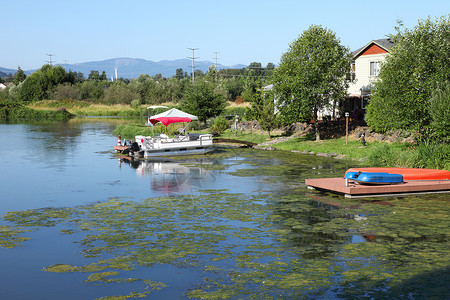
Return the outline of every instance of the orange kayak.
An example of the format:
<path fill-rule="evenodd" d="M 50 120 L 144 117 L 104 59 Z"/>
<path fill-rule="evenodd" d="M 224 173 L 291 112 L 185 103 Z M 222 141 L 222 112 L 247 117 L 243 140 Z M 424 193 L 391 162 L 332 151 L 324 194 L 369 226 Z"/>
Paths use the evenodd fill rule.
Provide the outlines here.
<path fill-rule="evenodd" d="M 427 169 L 413 168 L 377 167 L 370 167 L 366 168 L 352 168 L 346 171 L 346 175 L 349 172 L 381 172 L 393 174 L 400 174 L 403 176 L 403 180 L 407 181 L 408 180 L 450 180 L 450 171 L 444 170 Z"/>

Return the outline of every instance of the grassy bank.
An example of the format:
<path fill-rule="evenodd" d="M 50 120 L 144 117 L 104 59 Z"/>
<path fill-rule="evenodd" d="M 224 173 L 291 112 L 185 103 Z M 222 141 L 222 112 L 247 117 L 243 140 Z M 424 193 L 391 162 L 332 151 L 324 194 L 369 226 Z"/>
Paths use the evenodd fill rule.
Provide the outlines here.
<path fill-rule="evenodd" d="M 133 107 L 129 105 L 121 105 L 123 104 L 111 105 L 95 104 L 85 101 L 73 100 L 70 99 L 66 100 L 59 101 L 51 100 L 45 100 L 32 103 L 28 107 L 35 110 L 51 109 L 55 110 L 59 109 L 64 108 L 71 113 L 78 116 L 110 116 L 137 117 L 146 115 L 146 107 L 144 106 Z"/>
<path fill-rule="evenodd" d="M 146 108 L 151 105 L 144 104 L 144 105 L 133 106 L 121 104 L 111 105 L 99 104 L 95 104 L 88 101 L 84 101 L 67 99 L 62 101 L 52 100 L 45 100 L 34 102 L 26 107 L 37 110 L 55 110 L 64 108 L 71 113 L 78 116 L 113 116 L 146 117 Z M 238 105 L 232 102 L 228 102 L 223 114 L 226 115 L 234 115 L 235 113 L 242 117 L 244 116 L 245 110 L 249 105 L 249 103 L 245 103 Z M 173 103 L 164 103 L 160 105 L 164 105 L 170 108 L 178 106 Z"/>
<path fill-rule="evenodd" d="M 445 169 L 450 170 L 450 145 L 446 144 L 428 143 L 423 143 L 415 145 L 407 143 L 393 143 L 373 141 L 368 143 L 364 148 L 359 140 L 350 139 L 347 145 L 345 137 L 337 139 L 324 140 L 318 142 L 309 140 L 304 137 L 300 137 L 273 145 L 279 149 L 288 150 L 305 151 L 317 153 L 335 153 L 344 155 L 348 158 L 362 161 L 365 165 L 376 167 L 409 167 L 422 168 Z"/>
<path fill-rule="evenodd" d="M 0 101 L 0 120 L 7 121 L 16 121 L 20 120 L 29 121 L 65 121 L 75 116 L 64 108 L 52 109 L 42 109 L 38 110 L 32 109 L 21 104 L 17 102 L 8 100 Z"/>

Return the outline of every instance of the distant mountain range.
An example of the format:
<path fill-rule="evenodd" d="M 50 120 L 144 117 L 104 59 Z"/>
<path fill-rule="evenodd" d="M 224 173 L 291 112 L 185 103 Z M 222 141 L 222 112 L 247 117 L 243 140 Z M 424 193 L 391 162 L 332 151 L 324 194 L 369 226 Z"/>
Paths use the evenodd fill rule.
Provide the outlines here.
<path fill-rule="evenodd" d="M 108 79 L 115 78 L 115 74 L 117 69 L 117 77 L 131 79 L 139 77 L 142 74 L 147 74 L 151 76 L 158 74 L 160 74 L 164 77 L 170 77 L 175 75 L 177 69 L 182 68 L 184 72 L 191 73 L 192 69 L 192 61 L 188 59 L 168 60 L 164 60 L 156 62 L 148 60 L 131 58 L 115 58 L 106 60 L 64 65 L 58 63 L 68 71 L 71 70 L 75 72 L 81 72 L 87 78 L 91 71 L 99 71 L 100 75 L 105 70 Z M 210 66 L 215 63 L 208 61 L 195 61 L 195 70 L 200 70 L 205 73 L 208 71 Z M 0 77 L 6 76 L 10 73 L 14 75 L 17 70 L 4 68 L 0 67 Z M 217 69 L 241 69 L 247 66 L 241 64 L 228 67 L 218 64 Z M 29 75 L 37 70 L 24 70 L 25 74 Z"/>

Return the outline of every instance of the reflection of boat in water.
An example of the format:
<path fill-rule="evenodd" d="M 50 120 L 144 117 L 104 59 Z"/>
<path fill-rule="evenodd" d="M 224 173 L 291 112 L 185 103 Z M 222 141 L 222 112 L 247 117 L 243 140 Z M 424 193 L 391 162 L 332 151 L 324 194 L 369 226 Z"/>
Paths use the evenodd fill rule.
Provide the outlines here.
<path fill-rule="evenodd" d="M 196 188 L 205 188 L 209 183 L 213 183 L 215 179 L 213 172 L 205 169 L 201 166 L 213 164 L 211 160 L 206 160 L 202 159 L 193 161 L 184 161 L 158 160 L 139 160 L 128 157 L 119 159 L 121 163 L 127 163 L 134 169 L 136 169 L 137 176 L 150 177 L 151 185 L 151 189 L 155 191 L 163 192 L 166 194 L 189 192 Z M 193 165 L 187 165 L 191 163 Z"/>
<path fill-rule="evenodd" d="M 174 108 L 150 117 L 149 109 L 168 108 L 164 106 L 151 106 L 147 108 L 148 116 L 146 124 L 152 127 L 159 123 L 163 124 L 167 128 L 170 124 L 179 123 L 188 123 L 185 127 L 179 129 L 179 133 L 172 136 L 165 134 L 161 134 L 155 135 L 153 130 L 153 136 L 144 136 L 140 135 L 135 137 L 134 148 L 130 148 L 130 153 L 134 155 L 138 155 L 145 158 L 161 156 L 173 156 L 184 155 L 205 154 L 214 150 L 212 134 L 185 134 L 187 128 L 192 120 L 199 120 L 196 116 L 186 113 Z M 113 146 L 116 151 L 124 152 L 129 148 L 123 149 L 121 145 Z"/>

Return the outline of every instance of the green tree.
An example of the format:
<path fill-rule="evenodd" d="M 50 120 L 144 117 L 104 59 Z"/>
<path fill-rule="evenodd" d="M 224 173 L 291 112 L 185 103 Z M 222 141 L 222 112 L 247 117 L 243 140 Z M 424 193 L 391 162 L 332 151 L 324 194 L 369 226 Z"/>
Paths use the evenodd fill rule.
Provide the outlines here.
<path fill-rule="evenodd" d="M 77 86 L 72 84 L 68 82 L 65 83 L 61 84 L 60 84 L 56 86 L 53 93 L 52 94 L 52 98 L 56 100 L 77 99 L 79 99 L 79 90 Z"/>
<path fill-rule="evenodd" d="M 182 68 L 177 68 L 176 71 L 175 77 L 179 79 L 181 79 L 185 77 L 185 73 Z"/>
<path fill-rule="evenodd" d="M 184 100 L 181 104 L 182 109 L 189 113 L 196 115 L 199 119 L 199 121 L 204 122 L 209 118 L 217 116 L 221 114 L 226 105 L 223 95 L 215 90 L 215 85 L 212 83 L 202 79 L 196 81 L 194 85 L 190 87 Z"/>
<path fill-rule="evenodd" d="M 15 85 L 19 85 L 20 83 L 26 79 L 26 76 L 23 70 L 19 66 L 17 71 L 14 76 L 13 82 Z"/>
<path fill-rule="evenodd" d="M 254 76 L 258 77 L 262 75 L 263 71 L 262 64 L 259 62 L 252 62 L 248 67 L 248 69 L 253 71 Z"/>
<path fill-rule="evenodd" d="M 252 106 L 250 110 L 251 116 L 257 120 L 261 128 L 262 129 L 267 131 L 270 139 L 272 130 L 278 127 L 278 118 L 275 112 L 274 96 L 273 91 L 264 92 L 260 86 L 257 93 L 254 94 L 254 97 L 252 102 Z"/>
<path fill-rule="evenodd" d="M 228 96 L 229 94 L 229 99 L 226 100 L 235 101 L 238 96 L 241 96 L 244 90 L 244 78 L 241 76 L 233 76 L 224 82 L 224 87 L 227 92 Z"/>
<path fill-rule="evenodd" d="M 312 117 L 317 125 L 318 115 L 320 110 L 330 105 L 331 99 L 344 98 L 349 84 L 345 77 L 351 62 L 351 55 L 349 49 L 341 45 L 334 32 L 318 25 L 312 25 L 297 39 L 290 44 L 288 52 L 283 54 L 278 68 L 274 70 L 273 81 L 275 94 L 278 100 L 277 104 L 284 119 L 283 122 L 288 124 L 298 121 L 306 121 Z M 316 140 L 321 139 L 316 125 Z"/>
<path fill-rule="evenodd" d="M 375 92 L 367 108 L 366 120 L 369 126 L 380 132 L 396 129 L 420 130 L 426 128 L 432 120 L 429 109 L 430 100 L 434 91 L 445 88 L 446 83 L 450 81 L 450 17 L 446 16 L 434 21 L 430 18 L 421 21 L 411 30 L 407 29 L 400 31 L 400 26 L 395 37 L 397 45 L 391 49 L 390 54 L 382 65 L 379 76 L 380 80 L 375 83 Z"/>
<path fill-rule="evenodd" d="M 57 85 L 65 82 L 69 82 L 69 79 L 64 69 L 60 66 L 53 66 L 46 64 L 39 70 L 26 77 L 26 78 L 20 86 L 18 92 L 18 100 L 23 101 L 30 101 L 46 99 L 52 94 L 53 90 Z"/>
<path fill-rule="evenodd" d="M 99 71 L 93 70 L 91 70 L 88 76 L 88 80 L 92 80 L 99 81 L 100 79 Z"/>
<path fill-rule="evenodd" d="M 275 65 L 271 62 L 269 62 L 266 67 L 266 70 L 270 70 L 268 71 L 275 69 Z"/>
<path fill-rule="evenodd" d="M 80 91 L 80 98 L 82 99 L 99 100 L 103 95 L 104 94 L 103 83 L 99 81 L 89 80 L 91 81 L 86 81 L 81 84 Z"/>
<path fill-rule="evenodd" d="M 102 101 L 108 105 L 117 104 L 131 104 L 132 100 L 139 99 L 139 94 L 131 90 L 124 82 L 120 81 L 115 81 L 108 87 L 104 93 Z"/>

